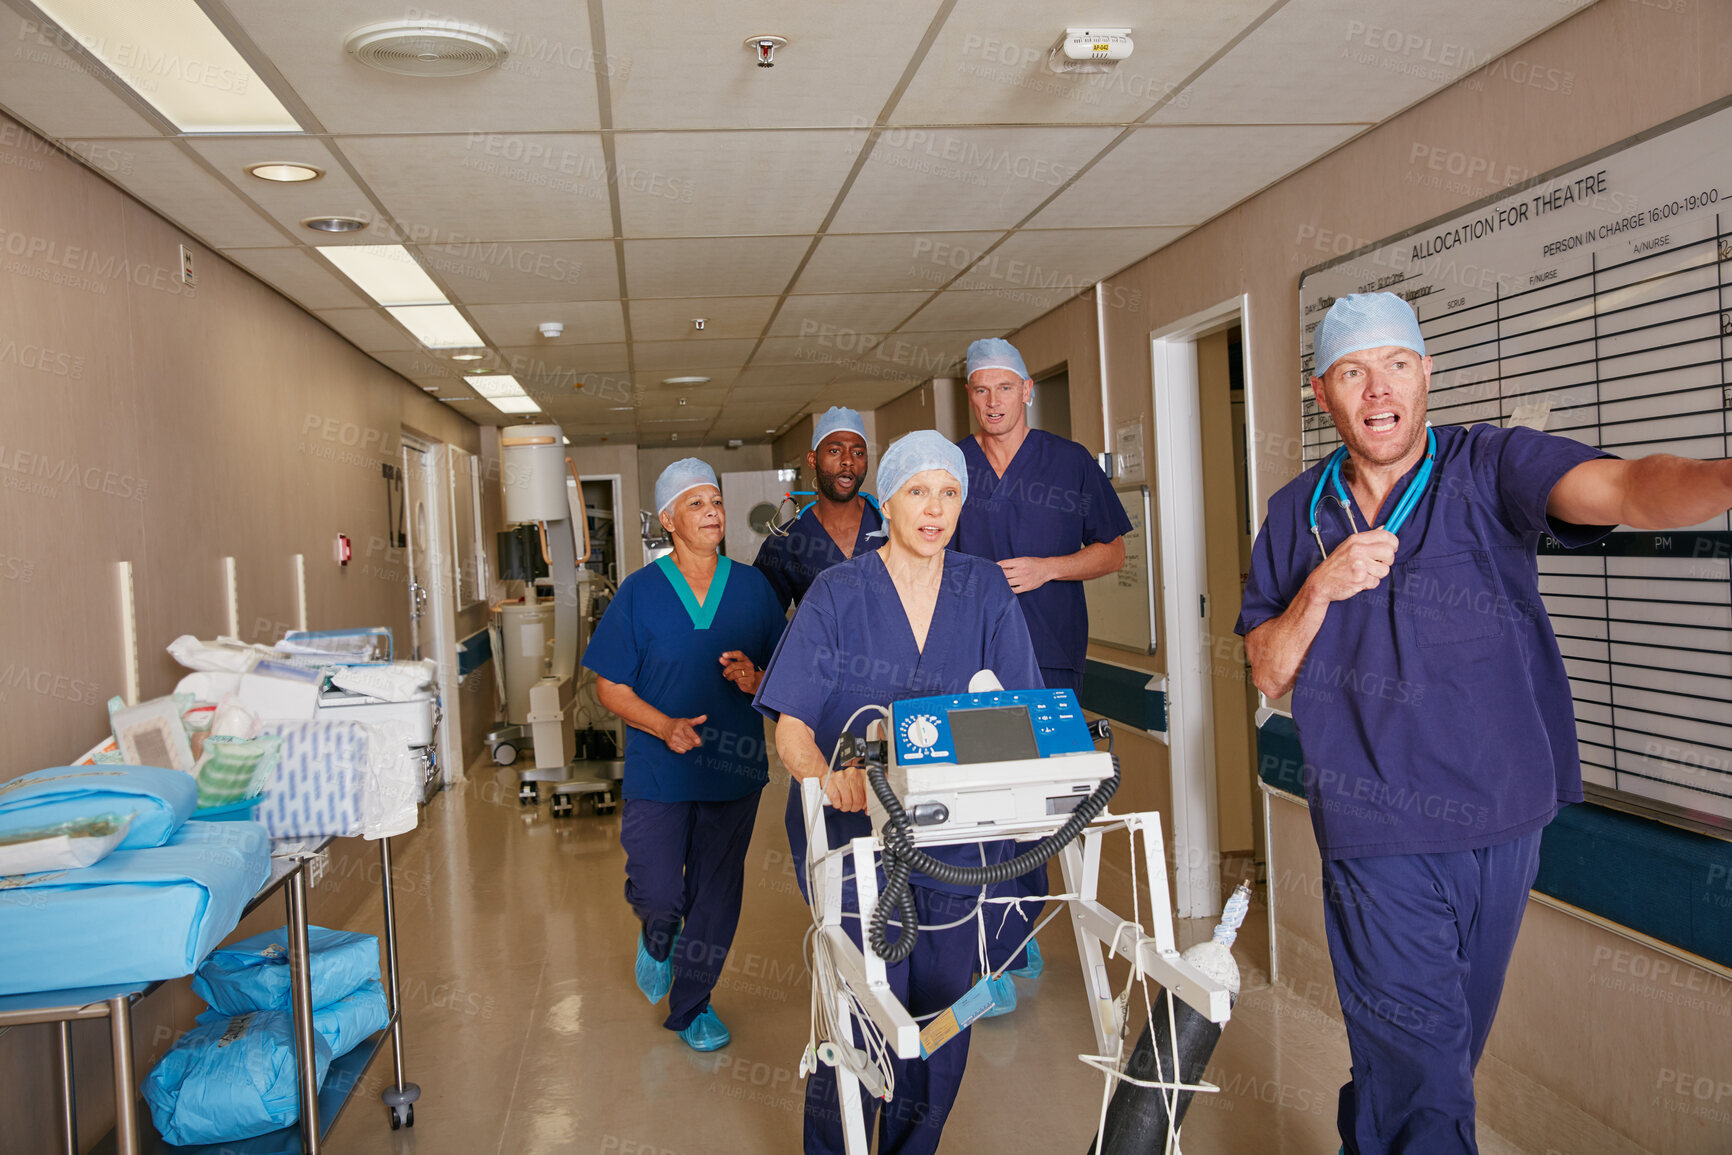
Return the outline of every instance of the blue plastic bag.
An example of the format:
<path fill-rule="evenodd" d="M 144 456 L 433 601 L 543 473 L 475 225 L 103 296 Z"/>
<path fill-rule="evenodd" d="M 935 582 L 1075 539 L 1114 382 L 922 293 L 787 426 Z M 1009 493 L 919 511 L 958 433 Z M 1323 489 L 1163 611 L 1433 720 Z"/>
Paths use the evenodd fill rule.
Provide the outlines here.
<path fill-rule="evenodd" d="M 280 928 L 216 949 L 198 969 L 191 983 L 192 992 L 222 1014 L 233 1015 L 259 1010 L 287 1010 L 291 1004 L 287 928 Z M 312 1004 L 316 1010 L 344 998 L 368 982 L 380 979 L 378 939 L 374 936 L 311 926 L 309 930 Z"/>
<path fill-rule="evenodd" d="M 389 1023 L 390 1013 L 381 983 L 375 980 L 367 983 L 349 995 L 314 1011 L 313 1028 L 329 1047 L 333 1060 L 340 1058 Z M 197 1022 L 202 1025 L 228 1020 L 229 1016 L 215 1010 L 207 1010 L 198 1015 Z"/>
<path fill-rule="evenodd" d="M 300 1118 L 299 1083 L 292 1020 L 287 1012 L 273 1011 L 245 1014 L 201 1024 L 177 1041 L 145 1078 L 142 1090 L 161 1138 L 173 1145 L 216 1143 L 253 1137 L 293 1124 Z M 333 1055 L 324 1039 L 315 1035 L 313 1048 L 318 1085 L 322 1085 Z"/>
<path fill-rule="evenodd" d="M 197 781 L 185 772 L 157 767 L 118 765 L 63 766 L 38 770 L 0 784 L 0 833 L 43 827 L 110 814 L 133 814 L 133 820 L 118 850 L 153 848 L 165 844 L 196 808 Z"/>

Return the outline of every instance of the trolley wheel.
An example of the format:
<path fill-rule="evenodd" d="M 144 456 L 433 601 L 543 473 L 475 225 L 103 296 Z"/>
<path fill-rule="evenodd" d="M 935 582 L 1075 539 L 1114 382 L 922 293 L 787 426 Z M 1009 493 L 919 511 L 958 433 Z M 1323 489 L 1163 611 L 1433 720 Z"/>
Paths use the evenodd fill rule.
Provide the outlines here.
<path fill-rule="evenodd" d="M 531 781 L 521 783 L 518 796 L 520 804 L 526 806 L 538 805 L 540 800 L 538 783 Z"/>
<path fill-rule="evenodd" d="M 391 1129 L 395 1131 L 403 1127 L 414 1127 L 414 1110 L 413 1103 L 399 1105 L 390 1106 L 391 1115 L 390 1120 Z"/>
<path fill-rule="evenodd" d="M 555 794 L 551 806 L 551 815 L 556 818 L 569 817 L 573 814 L 573 806 L 569 795 L 563 794 Z"/>
<path fill-rule="evenodd" d="M 518 755 L 517 747 L 513 743 L 506 741 L 493 746 L 492 755 L 497 765 L 506 766 L 514 764 Z"/>
<path fill-rule="evenodd" d="M 596 795 L 594 802 L 594 809 L 597 814 L 606 813 L 612 814 L 617 809 L 617 801 L 611 793 Z"/>

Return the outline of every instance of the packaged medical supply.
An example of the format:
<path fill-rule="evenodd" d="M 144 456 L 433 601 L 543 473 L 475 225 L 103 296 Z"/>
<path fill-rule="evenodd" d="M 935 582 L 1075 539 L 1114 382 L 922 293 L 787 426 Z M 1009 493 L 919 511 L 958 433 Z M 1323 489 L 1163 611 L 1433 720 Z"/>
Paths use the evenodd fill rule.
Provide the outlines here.
<path fill-rule="evenodd" d="M 198 804 L 201 809 L 215 808 L 259 795 L 273 771 L 283 743 L 281 737 L 271 736 L 244 739 L 214 734 L 205 742 L 205 755 L 197 768 Z"/>
<path fill-rule="evenodd" d="M 234 639 L 218 639 L 212 642 L 205 642 L 191 635 L 182 635 L 169 644 L 168 651 L 177 662 L 188 669 L 236 674 L 244 673 L 251 669 L 264 648 L 244 644 Z"/>
<path fill-rule="evenodd" d="M 432 682 L 436 672 L 436 664 L 429 659 L 415 662 L 395 662 L 385 665 L 341 667 L 331 671 L 330 680 L 337 688 L 394 702 L 408 701 L 425 696 L 424 691 Z"/>
<path fill-rule="evenodd" d="M 300 1119 L 298 1072 L 292 1019 L 286 1011 L 247 1013 L 200 1024 L 177 1041 L 145 1078 L 141 1088 L 163 1141 L 175 1145 L 205 1144 L 244 1139 L 286 1127 Z M 321 1087 L 333 1056 L 325 1039 L 315 1033 L 313 1044 L 317 1082 Z"/>
<path fill-rule="evenodd" d="M 329 1046 L 333 1061 L 346 1054 L 389 1023 L 390 1012 L 381 982 L 374 980 L 364 984 L 354 992 L 325 1006 L 314 1008 L 313 1029 Z M 196 1022 L 203 1024 L 227 1020 L 228 1016 L 212 1008 L 199 1014 Z"/>
<path fill-rule="evenodd" d="M 194 810 L 197 799 L 197 784 L 190 775 L 154 766 L 104 765 L 58 767 L 35 771 L 0 784 L 0 835 L 13 831 L 49 827 L 68 822 L 111 814 L 132 815 L 132 822 L 118 849 L 130 850 L 164 845 Z"/>
<path fill-rule="evenodd" d="M 292 723 L 266 722 L 263 732 L 282 736 L 283 746 L 259 812 L 259 819 L 275 838 L 321 835 L 354 836 L 364 833 L 363 783 L 373 754 L 370 727 L 357 723 L 307 721 Z"/>
<path fill-rule="evenodd" d="M 128 707 L 118 695 L 108 702 L 111 726 L 122 755 L 128 763 L 169 768 L 191 774 L 195 764 L 185 727 L 181 720 L 183 714 L 194 702 L 173 694 Z"/>
<path fill-rule="evenodd" d="M 386 626 L 322 631 L 289 631 L 274 647 L 279 653 L 316 658 L 333 664 L 388 663 L 393 659 L 393 636 Z"/>
<path fill-rule="evenodd" d="M 237 1014 L 252 1010 L 286 1009 L 290 1006 L 290 975 L 287 928 L 280 928 L 217 949 L 198 969 L 192 981 L 192 992 L 222 1014 Z M 309 939 L 312 1004 L 316 1009 L 337 1002 L 380 976 L 378 939 L 374 936 L 310 926 Z"/>
<path fill-rule="evenodd" d="M 324 675 L 319 671 L 276 662 L 261 662 L 253 671 L 241 676 L 237 696 L 238 702 L 261 720 L 304 721 L 312 719 L 316 711 Z"/>
<path fill-rule="evenodd" d="M 164 846 L 136 850 L 120 849 L 86 868 L 0 879 L 0 995 L 151 981 L 189 974 L 236 925 L 244 908 L 270 873 L 270 844 L 263 828 L 250 822 L 186 822 Z M 190 776 L 177 775 L 191 791 L 195 787 Z"/>
<path fill-rule="evenodd" d="M 0 834 L 0 877 L 84 868 L 100 861 L 120 844 L 132 820 L 132 814 L 111 814 L 75 819 L 48 827 L 19 829 Z"/>

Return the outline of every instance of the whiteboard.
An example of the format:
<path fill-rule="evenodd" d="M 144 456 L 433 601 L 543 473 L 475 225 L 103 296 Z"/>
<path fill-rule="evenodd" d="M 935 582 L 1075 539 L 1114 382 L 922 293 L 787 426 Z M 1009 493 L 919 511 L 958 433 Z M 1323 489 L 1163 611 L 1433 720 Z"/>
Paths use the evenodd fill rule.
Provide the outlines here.
<path fill-rule="evenodd" d="M 1309 385 L 1312 332 L 1335 297 L 1352 292 L 1392 290 L 1414 304 L 1434 365 L 1428 410 L 1435 424 L 1527 424 L 1629 457 L 1662 452 L 1697 458 L 1725 457 L 1732 446 L 1732 102 L 1724 101 L 1577 164 L 1528 182 L 1453 216 L 1310 271 L 1300 279 L 1302 372 Z M 1678 534 L 1618 532 L 1599 545 L 1571 552 L 1547 541 L 1539 552 L 1540 587 L 1571 679 L 1584 779 L 1589 788 L 1647 808 L 1732 827 L 1732 528 L 1723 514 Z M 1316 463 L 1340 441 L 1308 389 L 1304 389 L 1304 464 Z"/>
<path fill-rule="evenodd" d="M 1155 649 L 1151 546 L 1146 529 L 1150 521 L 1150 489 L 1145 485 L 1114 487 L 1133 525 L 1124 538 L 1126 560 L 1120 570 L 1084 582 L 1090 641 L 1142 654 L 1153 654 Z"/>

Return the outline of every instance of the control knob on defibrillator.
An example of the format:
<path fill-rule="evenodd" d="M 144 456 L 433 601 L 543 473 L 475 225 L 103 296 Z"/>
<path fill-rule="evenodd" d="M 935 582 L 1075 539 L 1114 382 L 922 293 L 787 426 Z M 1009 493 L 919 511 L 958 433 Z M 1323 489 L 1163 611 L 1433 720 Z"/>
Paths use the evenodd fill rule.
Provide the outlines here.
<path fill-rule="evenodd" d="M 927 715 L 920 715 L 910 720 L 904 729 L 905 736 L 910 745 L 919 749 L 927 749 L 936 745 L 939 737 L 934 720 Z"/>

